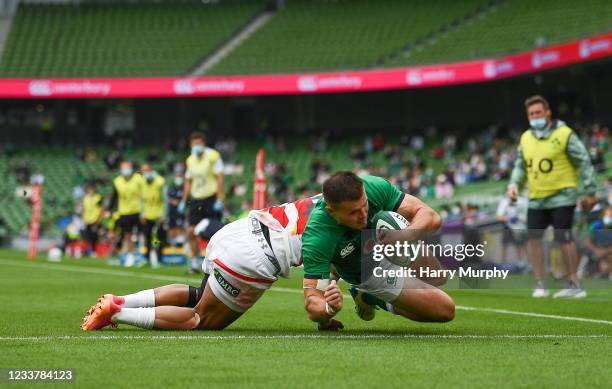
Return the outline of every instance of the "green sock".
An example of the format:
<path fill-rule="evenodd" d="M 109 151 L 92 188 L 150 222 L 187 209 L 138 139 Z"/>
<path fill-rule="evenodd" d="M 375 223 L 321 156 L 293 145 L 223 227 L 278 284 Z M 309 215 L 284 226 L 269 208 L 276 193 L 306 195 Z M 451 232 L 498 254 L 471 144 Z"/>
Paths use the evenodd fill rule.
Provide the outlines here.
<path fill-rule="evenodd" d="M 373 295 L 367 293 L 363 293 L 362 298 L 364 302 L 368 304 L 377 306 L 382 309 L 386 311 L 388 310 L 385 301 Z"/>

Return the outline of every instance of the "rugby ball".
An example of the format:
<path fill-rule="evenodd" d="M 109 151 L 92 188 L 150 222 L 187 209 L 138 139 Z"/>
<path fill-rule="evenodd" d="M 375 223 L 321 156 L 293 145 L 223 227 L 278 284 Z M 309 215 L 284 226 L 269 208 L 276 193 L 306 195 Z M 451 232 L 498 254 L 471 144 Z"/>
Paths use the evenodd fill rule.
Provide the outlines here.
<path fill-rule="evenodd" d="M 391 229 L 396 230 L 400 230 L 406 228 L 410 225 L 409 221 L 401 215 L 395 212 L 389 211 L 380 211 L 373 216 L 371 225 L 373 226 L 375 230 Z"/>
<path fill-rule="evenodd" d="M 375 229 L 377 241 L 379 236 L 379 231 L 386 230 L 399 230 L 407 228 L 410 224 L 408 220 L 398 213 L 390 211 L 380 211 L 373 216 L 371 224 L 372 228 Z M 396 265 L 402 266 L 406 266 L 410 265 L 410 259 L 402 256 L 384 256 L 388 261 Z"/>

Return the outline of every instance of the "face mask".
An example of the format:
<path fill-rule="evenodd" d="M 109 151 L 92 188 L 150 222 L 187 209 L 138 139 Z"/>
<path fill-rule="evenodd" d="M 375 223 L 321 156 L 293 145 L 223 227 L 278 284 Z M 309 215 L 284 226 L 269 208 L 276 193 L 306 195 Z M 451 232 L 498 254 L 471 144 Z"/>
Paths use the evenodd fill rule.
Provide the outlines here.
<path fill-rule="evenodd" d="M 131 175 L 132 173 L 132 168 L 122 168 L 121 171 L 121 175 L 125 176 L 126 177 Z"/>
<path fill-rule="evenodd" d="M 175 185 L 178 186 L 184 185 L 183 184 L 183 179 L 181 178 L 175 178 L 174 181 Z"/>
<path fill-rule="evenodd" d="M 147 181 L 151 181 L 155 176 L 155 173 L 153 172 L 145 172 L 144 171 L 143 176 Z"/>
<path fill-rule="evenodd" d="M 198 145 L 193 145 L 191 149 L 192 154 L 197 155 L 201 155 L 204 151 L 204 146 L 202 145 L 196 144 Z"/>
<path fill-rule="evenodd" d="M 535 130 L 541 130 L 545 128 L 547 123 L 547 122 L 546 118 L 542 117 L 542 118 L 529 119 L 530 126 Z"/>
<path fill-rule="evenodd" d="M 608 225 L 612 224 L 612 216 L 605 216 L 604 215 L 603 220 L 604 225 L 608 226 Z"/>

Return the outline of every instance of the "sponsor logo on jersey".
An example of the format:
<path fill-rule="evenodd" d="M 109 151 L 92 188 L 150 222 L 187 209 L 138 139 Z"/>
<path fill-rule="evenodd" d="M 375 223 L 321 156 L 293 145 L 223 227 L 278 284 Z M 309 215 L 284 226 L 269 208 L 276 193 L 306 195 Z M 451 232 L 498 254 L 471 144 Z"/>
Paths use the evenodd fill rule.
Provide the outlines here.
<path fill-rule="evenodd" d="M 342 258 L 344 258 L 354 251 L 355 247 L 352 243 L 349 243 L 348 245 L 341 250 L 340 254 Z"/>
<path fill-rule="evenodd" d="M 236 297 L 240 294 L 240 289 L 234 286 L 228 281 L 224 278 L 222 274 L 216 269 L 214 271 L 214 276 L 217 281 L 224 290 L 233 296 Z"/>
<path fill-rule="evenodd" d="M 269 261 L 271 262 L 275 269 L 275 275 L 277 275 L 281 273 L 281 268 L 279 263 L 275 257 L 270 255 L 266 253 L 264 253 Z"/>

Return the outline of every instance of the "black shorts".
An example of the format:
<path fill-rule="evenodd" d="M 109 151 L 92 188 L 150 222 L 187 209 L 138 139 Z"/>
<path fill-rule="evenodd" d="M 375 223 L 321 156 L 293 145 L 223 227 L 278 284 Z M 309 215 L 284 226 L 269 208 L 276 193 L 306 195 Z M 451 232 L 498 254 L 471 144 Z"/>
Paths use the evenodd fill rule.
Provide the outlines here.
<path fill-rule="evenodd" d="M 131 214 L 129 215 L 124 215 L 120 216 L 116 223 L 121 232 L 122 235 L 126 233 L 136 232 L 136 233 L 140 231 L 141 226 L 140 225 L 140 214 Z"/>
<path fill-rule="evenodd" d="M 566 206 L 548 209 L 528 209 L 527 219 L 527 223 L 530 239 L 538 239 L 542 238 L 544 231 L 548 226 L 552 225 L 555 231 L 555 241 L 560 242 L 566 242 L 572 239 L 571 229 L 572 229 L 575 205 Z"/>
<path fill-rule="evenodd" d="M 215 195 L 202 199 L 190 199 L 187 203 L 188 210 L 187 215 L 188 224 L 191 226 L 197 225 L 202 219 L 206 218 L 210 218 L 219 219 L 220 217 L 219 213 L 214 211 L 213 207 L 216 200 L 216 195 Z"/>
<path fill-rule="evenodd" d="M 168 227 L 171 228 L 183 227 L 185 222 L 185 218 L 183 214 L 179 213 L 177 207 L 170 207 L 168 213 Z"/>
<path fill-rule="evenodd" d="M 91 224 L 87 224 L 85 228 L 85 239 L 95 248 L 98 238 L 98 232 L 100 225 L 97 223 L 93 223 Z"/>

